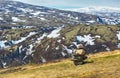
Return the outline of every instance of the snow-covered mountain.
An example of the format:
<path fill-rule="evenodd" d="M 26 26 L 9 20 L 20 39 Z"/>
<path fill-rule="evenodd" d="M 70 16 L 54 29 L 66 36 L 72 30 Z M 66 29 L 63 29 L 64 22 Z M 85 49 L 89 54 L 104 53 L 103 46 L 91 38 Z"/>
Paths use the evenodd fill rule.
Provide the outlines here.
<path fill-rule="evenodd" d="M 103 7 L 99 6 L 91 6 L 89 7 L 82 8 L 72 9 L 68 9 L 68 10 L 77 12 L 91 14 L 100 16 L 101 21 L 102 19 L 103 24 L 111 24 L 115 25 L 116 24 L 120 24 L 120 8 L 118 7 L 107 7 L 101 6 Z"/>
<path fill-rule="evenodd" d="M 116 7 L 111 7 L 97 6 L 92 6 L 83 8 L 71 9 L 67 9 L 69 10 L 79 12 L 88 13 L 93 14 L 98 12 L 99 13 L 111 13 L 115 12 L 116 13 L 120 13 L 120 8 Z"/>
<path fill-rule="evenodd" d="M 31 26 L 29 25 L 36 26 L 57 26 L 70 25 L 74 25 L 82 23 L 84 23 L 84 24 L 88 22 L 89 21 L 94 20 L 96 24 L 98 23 L 97 20 L 97 16 L 83 13 L 74 12 L 61 10 L 47 7 L 41 6 L 32 5 L 20 2 L 8 0 L 0 0 L 0 24 L 5 26 L 9 24 L 9 25 L 13 26 L 20 25 L 27 25 Z"/>

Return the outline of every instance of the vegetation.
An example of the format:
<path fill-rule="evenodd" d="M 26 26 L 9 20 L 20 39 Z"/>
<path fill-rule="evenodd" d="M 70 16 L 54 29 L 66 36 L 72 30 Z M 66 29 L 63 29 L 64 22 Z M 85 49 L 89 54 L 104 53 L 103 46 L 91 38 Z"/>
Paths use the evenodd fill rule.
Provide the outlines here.
<path fill-rule="evenodd" d="M 71 59 L 62 60 L 61 62 L 53 63 L 49 63 L 41 65 L 37 65 L 31 64 L 23 66 L 13 68 L 3 69 L 0 70 L 0 78 L 119 78 L 120 76 L 120 65 L 119 67 L 120 61 L 119 62 L 120 58 L 120 51 L 118 50 L 114 50 L 116 51 L 109 52 L 105 52 L 97 53 L 92 55 L 88 55 L 88 60 L 86 60 L 86 64 L 77 66 L 74 66 L 72 61 L 69 60 Z"/>
<path fill-rule="evenodd" d="M 73 38 L 77 35 L 86 35 L 91 34 L 93 36 L 97 35 L 101 36 L 101 39 L 97 39 L 98 42 L 103 42 L 101 41 L 106 42 L 104 41 L 110 42 L 110 41 L 114 43 L 115 43 L 119 42 L 117 40 L 117 35 L 116 37 L 117 31 L 119 31 L 120 30 L 120 26 L 115 25 L 117 26 L 108 25 L 110 26 L 104 25 L 80 25 L 76 26 L 72 26 L 68 27 L 70 26 L 64 28 L 61 32 L 62 34 L 66 34 L 65 35 L 68 41 L 69 40 Z"/>
<path fill-rule="evenodd" d="M 4 36 L 8 36 L 4 38 L 4 37 L 1 39 L 10 41 L 12 37 L 12 40 L 19 40 L 21 36 L 22 37 L 26 37 L 29 33 L 30 32 L 35 31 L 37 29 L 35 28 L 26 28 L 28 29 L 20 28 L 17 29 L 14 29 L 4 30 L 2 34 Z"/>
<path fill-rule="evenodd" d="M 92 38 L 93 36 L 95 40 L 94 41 L 95 45 L 91 46 L 87 45 L 89 46 L 86 46 L 87 51 L 91 52 L 95 52 L 104 51 L 107 49 L 102 45 L 106 45 L 110 50 L 113 50 L 117 48 L 117 45 L 120 41 L 118 39 L 117 34 L 118 32 L 116 31 L 120 31 L 120 26 L 114 25 L 80 25 L 76 26 L 69 26 L 62 29 L 64 30 L 60 31 L 62 32 L 60 33 L 65 35 L 67 44 L 71 44 L 71 42 L 76 41 L 76 36 L 83 36 L 84 38 L 84 35 L 89 35 L 89 33 Z M 95 36 L 99 36 L 100 37 L 95 37 Z M 83 44 L 85 44 L 84 42 Z"/>

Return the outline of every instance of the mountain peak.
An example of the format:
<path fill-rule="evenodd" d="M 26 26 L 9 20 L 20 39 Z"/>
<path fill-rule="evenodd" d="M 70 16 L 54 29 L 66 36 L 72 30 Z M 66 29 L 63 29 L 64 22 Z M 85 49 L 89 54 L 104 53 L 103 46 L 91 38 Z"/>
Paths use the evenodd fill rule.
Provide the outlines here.
<path fill-rule="evenodd" d="M 90 7 L 79 8 L 67 9 L 68 10 L 79 12 L 89 13 L 100 12 L 120 12 L 120 8 L 119 7 L 115 7 L 101 6 L 88 6 Z"/>

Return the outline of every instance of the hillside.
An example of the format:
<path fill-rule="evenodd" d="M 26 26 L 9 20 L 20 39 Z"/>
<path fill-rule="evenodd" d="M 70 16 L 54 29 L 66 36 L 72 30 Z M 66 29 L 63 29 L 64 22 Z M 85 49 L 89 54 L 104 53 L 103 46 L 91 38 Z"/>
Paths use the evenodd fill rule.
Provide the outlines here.
<path fill-rule="evenodd" d="M 44 26 L 48 26 L 46 27 L 53 26 L 59 26 L 74 25 L 82 23 L 87 23 L 92 20 L 95 21 L 92 23 L 96 24 L 100 23 L 97 20 L 97 16 L 83 13 L 74 12 L 61 10 L 47 7 L 43 6 L 40 6 L 32 5 L 20 2 L 9 0 L 0 0 L 0 26 L 9 26 L 7 27 L 16 26 L 39 26 L 37 27 Z"/>
<path fill-rule="evenodd" d="M 115 25 L 116 24 L 120 24 L 120 8 L 118 7 L 112 7 L 98 6 L 89 6 L 87 7 L 82 8 L 68 9 L 68 10 L 76 12 L 85 13 L 90 14 L 97 15 L 101 17 L 100 19 L 104 21 L 102 22 L 105 24 L 110 24 Z"/>
<path fill-rule="evenodd" d="M 44 6 L 38 6 L 24 3 L 16 1 L 8 0 L 0 0 L 0 27 L 4 27 L 5 26 L 9 27 L 16 26 L 34 26 L 43 27 L 60 26 L 73 26 L 79 24 L 97 24 L 118 25 L 120 24 L 120 14 L 118 9 L 116 12 L 116 10 L 111 13 L 111 8 L 109 13 L 109 9 L 109 8 L 105 8 L 103 13 L 100 7 L 100 11 L 93 13 L 86 12 L 81 12 L 87 9 L 91 11 L 91 8 L 87 8 L 81 9 L 76 12 L 76 10 L 69 11 L 67 10 L 63 10 L 52 8 L 51 8 Z M 95 6 L 93 9 L 92 7 L 92 12 L 94 11 L 94 9 L 96 10 Z M 99 7 L 96 8 L 99 9 Z M 107 10 L 108 12 L 106 12 Z"/>
<path fill-rule="evenodd" d="M 116 25 L 85 25 L 81 24 L 81 25 L 74 26 L 52 27 L 39 27 L 41 28 L 33 27 L 32 28 L 26 27 L 9 29 L 5 30 L 1 33 L 0 40 L 0 68 L 5 68 L 23 65 L 30 63 L 41 63 L 53 61 L 61 59 L 68 58 L 73 54 L 77 47 L 77 45 L 82 44 L 84 47 L 87 53 L 87 54 L 99 52 L 104 51 L 110 51 L 115 50 L 120 48 L 120 26 Z"/>
<path fill-rule="evenodd" d="M 70 59 L 62 60 L 59 62 L 53 63 L 49 63 L 41 65 L 30 64 L 28 65 L 12 68 L 5 69 L 1 69 L 0 72 L 0 78 L 119 78 L 120 76 L 120 65 L 119 67 L 120 61 L 119 62 L 120 58 L 120 50 L 114 50 L 116 51 L 108 52 L 104 52 L 98 53 L 91 55 L 87 55 L 90 57 L 86 60 L 86 64 L 77 66 L 74 66 L 72 61 Z"/>
<path fill-rule="evenodd" d="M 38 6 L 24 3 L 16 1 L 6 0 L 0 0 L 0 68 L 7 68 L 12 67 L 29 64 L 30 63 L 38 63 L 42 64 L 43 63 L 62 59 L 69 58 L 75 51 L 78 45 L 81 44 L 83 45 L 87 53 L 87 54 L 99 52 L 104 51 L 111 51 L 120 48 L 120 26 L 117 22 L 118 25 L 104 25 L 102 24 L 106 24 L 101 18 L 101 16 L 99 16 L 77 12 L 67 11 L 51 8 L 42 6 Z"/>

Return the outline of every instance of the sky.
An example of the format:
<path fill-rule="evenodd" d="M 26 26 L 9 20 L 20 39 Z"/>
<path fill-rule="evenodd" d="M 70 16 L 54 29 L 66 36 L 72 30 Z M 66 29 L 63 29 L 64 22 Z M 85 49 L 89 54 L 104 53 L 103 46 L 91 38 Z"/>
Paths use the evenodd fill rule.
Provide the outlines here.
<path fill-rule="evenodd" d="M 49 7 L 61 9 L 66 9 L 75 8 L 79 8 L 93 6 L 105 6 L 112 7 L 116 7 L 120 8 L 120 0 L 12 0 L 14 1 L 18 1 L 31 4 L 36 5 L 44 6 Z"/>

